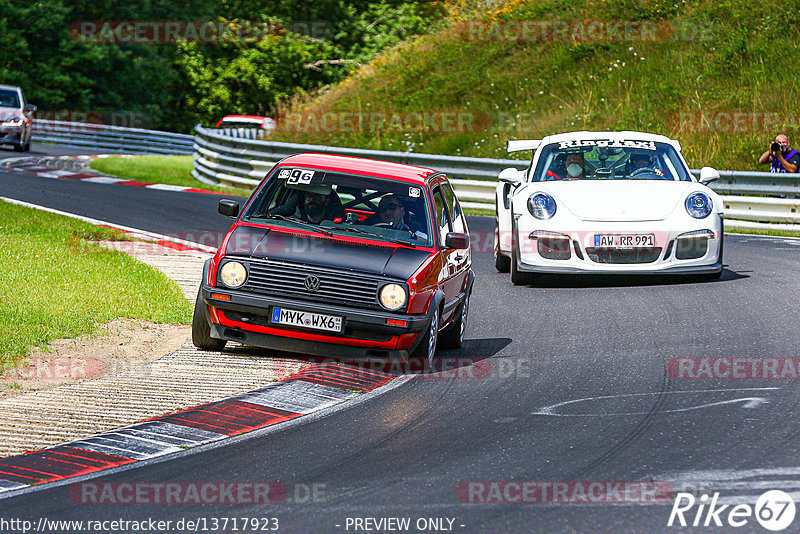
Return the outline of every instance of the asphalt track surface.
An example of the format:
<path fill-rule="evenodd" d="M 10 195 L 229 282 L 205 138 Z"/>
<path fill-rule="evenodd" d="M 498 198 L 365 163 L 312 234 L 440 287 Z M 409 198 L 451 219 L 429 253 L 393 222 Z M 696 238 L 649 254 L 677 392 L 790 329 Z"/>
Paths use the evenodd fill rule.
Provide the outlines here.
<path fill-rule="evenodd" d="M 470 481 L 600 482 L 651 481 L 700 495 L 719 493 L 720 502 L 752 504 L 765 490 L 778 489 L 800 499 L 800 422 L 798 381 L 790 379 L 677 379 L 666 371 L 671 359 L 681 357 L 800 357 L 797 322 L 800 315 L 800 240 L 727 236 L 724 277 L 716 282 L 650 279 L 574 282 L 556 279 L 538 287 L 514 287 L 506 276 L 495 272 L 488 247 L 473 254 L 476 278 L 465 349 L 442 353 L 465 372 L 418 376 L 339 410 L 245 435 L 221 447 L 207 447 L 89 479 L 93 483 L 280 482 L 290 498 L 274 504 L 83 504 L 70 496 L 70 484 L 54 485 L 0 501 L 3 518 L 99 520 L 170 520 L 231 517 L 276 517 L 282 532 L 377 532 L 354 528 L 353 518 L 410 518 L 413 533 L 418 518 L 451 518 L 454 532 L 671 532 L 679 529 L 667 527 L 673 499 L 657 504 L 607 502 L 579 503 L 471 502 L 457 489 Z M 58 180 L 0 171 L 0 195 L 138 228 L 167 234 L 224 233 L 228 220 L 216 214 L 217 196 Z M 494 228 L 491 218 L 470 218 L 470 230 L 484 236 Z M 765 532 L 752 516 L 737 532 Z M 800 516 L 785 532 L 800 530 Z M 686 513 L 687 522 L 694 521 L 696 506 Z M 234 532 L 230 525 L 207 532 Z M 317 488 L 317 498 L 307 498 L 310 487 Z"/>

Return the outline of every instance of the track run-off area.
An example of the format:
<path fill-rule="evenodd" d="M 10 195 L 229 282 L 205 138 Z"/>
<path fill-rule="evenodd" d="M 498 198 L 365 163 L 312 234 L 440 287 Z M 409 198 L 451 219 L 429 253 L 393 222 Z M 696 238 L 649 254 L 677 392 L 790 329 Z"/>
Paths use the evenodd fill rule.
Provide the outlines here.
<path fill-rule="evenodd" d="M 718 516 L 727 529 L 730 508 L 741 503 L 753 507 L 766 490 L 780 490 L 800 499 L 800 391 L 798 318 L 800 314 L 800 239 L 726 235 L 725 270 L 719 281 L 701 282 L 678 278 L 551 280 L 538 286 L 517 287 L 494 269 L 491 242 L 495 222 L 490 217 L 470 217 L 476 279 L 464 349 L 439 354 L 451 370 L 415 376 L 333 408 L 231 438 L 85 477 L 34 487 L 0 501 L 3 518 L 91 521 L 171 521 L 157 532 L 177 532 L 177 521 L 195 521 L 199 532 L 563 532 L 667 532 L 679 530 L 677 519 L 668 527 L 678 492 L 693 494 L 698 502 L 683 514 L 689 525 L 700 514 L 701 496 L 718 494 L 717 506 L 729 506 Z M 0 196 L 107 222 L 213 246 L 227 231 L 230 221 L 215 212 L 220 196 L 46 178 L 0 169 Z M 32 154 L 70 154 L 68 150 L 35 145 Z M 736 531 L 765 531 L 752 515 Z M 243 529 L 242 518 L 259 519 Z"/>

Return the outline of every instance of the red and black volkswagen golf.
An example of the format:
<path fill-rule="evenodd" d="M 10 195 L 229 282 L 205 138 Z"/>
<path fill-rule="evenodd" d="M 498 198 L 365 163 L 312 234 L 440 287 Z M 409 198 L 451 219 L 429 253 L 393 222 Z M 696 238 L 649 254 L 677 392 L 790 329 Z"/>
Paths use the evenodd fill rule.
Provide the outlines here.
<path fill-rule="evenodd" d="M 239 203 L 221 199 L 218 212 L 236 219 L 215 256 L 207 261 L 194 313 L 192 336 L 195 346 L 207 350 L 222 350 L 228 340 L 271 349 L 331 357 L 422 358 L 431 363 L 438 348 L 457 348 L 462 345 L 473 281 L 467 221 L 446 175 L 433 170 L 401 164 L 322 154 L 298 154 L 278 162 L 240 210 Z"/>

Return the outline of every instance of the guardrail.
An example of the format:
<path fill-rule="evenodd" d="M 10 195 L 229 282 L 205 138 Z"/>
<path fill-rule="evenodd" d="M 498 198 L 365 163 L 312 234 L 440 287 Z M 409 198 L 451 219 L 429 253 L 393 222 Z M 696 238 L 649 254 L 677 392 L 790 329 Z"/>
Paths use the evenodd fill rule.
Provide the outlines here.
<path fill-rule="evenodd" d="M 301 152 L 326 153 L 377 159 L 434 168 L 450 175 L 456 192 L 464 207 L 493 210 L 497 176 L 502 169 L 509 167 L 524 169 L 529 165 L 526 160 L 472 158 L 402 152 L 381 151 L 231 138 L 219 130 L 197 126 L 195 130 L 195 148 L 193 176 L 202 182 L 253 188 L 279 159 Z M 729 222 L 745 221 L 748 227 L 774 228 L 776 223 L 800 223 L 800 201 L 792 198 L 773 198 L 800 195 L 800 174 L 781 174 L 722 170 L 720 180 L 711 184 L 712 188 L 723 196 L 725 215 Z M 700 170 L 692 170 L 692 174 L 699 177 Z"/>
<path fill-rule="evenodd" d="M 189 155 L 193 153 L 193 136 L 160 131 L 104 125 L 100 124 L 45 120 L 34 120 L 32 140 L 39 142 L 47 142 L 83 148 L 97 148 L 135 154 Z"/>
<path fill-rule="evenodd" d="M 136 154 L 194 154 L 192 175 L 201 182 L 248 188 L 254 188 L 279 159 L 301 152 L 327 153 L 377 159 L 433 168 L 446 173 L 451 177 L 457 194 L 465 207 L 493 210 L 496 178 L 501 170 L 508 167 L 523 169 L 529 165 L 527 160 L 475 158 L 403 152 L 383 151 L 266 141 L 261 139 L 262 131 L 257 129 L 229 128 L 218 129 L 196 126 L 194 136 L 160 131 L 95 124 L 45 120 L 35 120 L 34 125 L 34 140 L 84 148 L 96 148 Z M 741 221 L 743 227 L 780 228 L 780 224 L 800 225 L 800 199 L 786 197 L 800 197 L 800 174 L 783 174 L 720 170 L 721 179 L 711 184 L 712 188 L 723 196 L 726 218 L 734 223 Z M 699 170 L 691 170 L 698 177 Z"/>
<path fill-rule="evenodd" d="M 502 169 L 512 166 L 522 169 L 528 167 L 528 162 L 523 160 L 512 160 L 462 157 L 404 152 L 382 151 L 348 148 L 230 138 L 214 129 L 196 126 L 195 142 L 196 152 L 216 166 L 207 167 L 203 161 L 199 166 L 196 157 L 195 169 L 199 175 L 225 183 L 232 176 L 242 177 L 246 175 L 231 174 L 236 167 L 247 171 L 253 170 L 252 162 L 257 161 L 261 164 L 279 160 L 288 156 L 302 152 L 326 153 L 369 158 L 433 168 L 454 177 L 480 179 L 495 179 Z M 241 163 L 241 160 L 250 160 L 248 164 Z M 223 173 L 221 165 L 228 166 Z M 240 182 L 231 180 L 231 184 Z"/>

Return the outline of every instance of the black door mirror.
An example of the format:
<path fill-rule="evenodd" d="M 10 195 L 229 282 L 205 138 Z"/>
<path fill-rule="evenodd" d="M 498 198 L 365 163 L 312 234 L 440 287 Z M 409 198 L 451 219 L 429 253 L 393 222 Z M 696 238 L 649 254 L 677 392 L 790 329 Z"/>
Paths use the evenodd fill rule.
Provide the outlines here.
<path fill-rule="evenodd" d="M 451 249 L 465 249 L 469 248 L 469 235 L 462 233 L 447 233 L 445 239 L 445 244 L 446 248 Z"/>
<path fill-rule="evenodd" d="M 219 213 L 226 216 L 230 218 L 234 218 L 238 217 L 240 206 L 238 202 L 231 200 L 227 199 L 223 199 L 219 201 L 218 208 Z"/>

